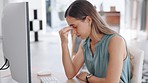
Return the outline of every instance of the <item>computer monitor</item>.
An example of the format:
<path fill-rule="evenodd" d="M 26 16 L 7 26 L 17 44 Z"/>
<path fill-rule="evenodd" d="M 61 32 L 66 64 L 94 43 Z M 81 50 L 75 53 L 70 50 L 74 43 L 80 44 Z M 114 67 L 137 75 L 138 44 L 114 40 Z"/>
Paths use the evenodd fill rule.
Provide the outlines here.
<path fill-rule="evenodd" d="M 13 79 L 19 83 L 31 83 L 31 66 L 30 49 L 29 26 L 28 2 L 22 2 L 18 3 L 10 3 L 6 5 L 3 12 L 2 21 L 2 44 L 4 56 L 9 60 L 10 64 L 10 68 L 11 74 Z"/>

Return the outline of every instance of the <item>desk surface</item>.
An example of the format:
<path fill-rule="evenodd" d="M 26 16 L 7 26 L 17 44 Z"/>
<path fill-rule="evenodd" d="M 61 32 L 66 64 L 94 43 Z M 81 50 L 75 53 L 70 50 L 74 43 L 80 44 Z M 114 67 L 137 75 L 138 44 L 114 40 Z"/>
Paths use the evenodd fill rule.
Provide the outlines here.
<path fill-rule="evenodd" d="M 68 80 L 65 75 L 64 73 L 58 72 L 52 72 L 52 75 L 57 78 L 60 83 L 85 83 L 85 82 L 78 80 L 80 79 L 75 78 Z M 13 80 L 10 74 L 6 76 L 1 78 L 0 82 L 3 83 L 17 83 L 17 82 Z M 41 83 L 39 76 L 36 75 L 38 74 L 32 74 L 32 83 Z M 8 74 L 8 73 L 7 72 L 7 74 Z"/>
<path fill-rule="evenodd" d="M 53 76 L 57 78 L 60 83 L 85 83 L 85 82 L 78 80 L 80 79 L 75 78 L 68 80 L 64 73 L 59 72 L 55 72 L 51 74 L 53 75 Z M 41 83 L 40 80 L 39 76 L 35 75 L 33 77 L 33 81 L 32 79 L 33 83 Z"/>

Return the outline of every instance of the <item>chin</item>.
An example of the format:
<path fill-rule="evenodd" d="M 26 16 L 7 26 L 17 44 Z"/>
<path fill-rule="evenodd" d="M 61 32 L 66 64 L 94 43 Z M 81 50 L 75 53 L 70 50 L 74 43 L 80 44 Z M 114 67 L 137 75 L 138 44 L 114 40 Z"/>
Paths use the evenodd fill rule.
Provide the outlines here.
<path fill-rule="evenodd" d="M 84 39 L 80 36 L 77 36 L 81 39 Z"/>
<path fill-rule="evenodd" d="M 82 40 L 87 38 L 88 37 L 84 37 L 80 36 L 80 37 Z"/>

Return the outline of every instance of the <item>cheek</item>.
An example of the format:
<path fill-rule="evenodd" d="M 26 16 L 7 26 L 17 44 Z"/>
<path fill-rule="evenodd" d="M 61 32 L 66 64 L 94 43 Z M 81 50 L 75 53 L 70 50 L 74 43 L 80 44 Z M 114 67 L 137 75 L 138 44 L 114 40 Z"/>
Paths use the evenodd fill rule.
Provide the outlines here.
<path fill-rule="evenodd" d="M 90 35 L 90 31 L 91 31 L 90 27 L 86 26 L 84 26 L 81 30 L 81 34 L 86 37 L 88 37 Z"/>
<path fill-rule="evenodd" d="M 85 32 L 86 36 L 89 36 L 90 34 L 91 29 L 90 28 L 86 28 L 84 32 Z"/>
<path fill-rule="evenodd" d="M 87 35 L 89 35 L 91 30 L 91 25 L 90 27 L 88 23 L 85 23 L 84 29 L 83 29 Z"/>

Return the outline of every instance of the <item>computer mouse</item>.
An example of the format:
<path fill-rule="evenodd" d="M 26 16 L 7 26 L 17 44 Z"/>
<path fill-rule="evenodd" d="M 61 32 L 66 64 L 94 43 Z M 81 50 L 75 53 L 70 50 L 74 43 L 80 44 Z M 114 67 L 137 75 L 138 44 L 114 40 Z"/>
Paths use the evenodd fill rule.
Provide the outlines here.
<path fill-rule="evenodd" d="M 51 76 L 53 74 L 49 71 L 40 71 L 36 73 L 38 74 L 36 75 L 41 76 Z"/>

